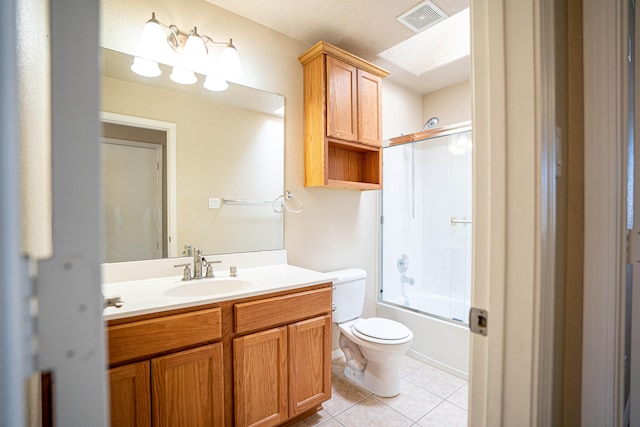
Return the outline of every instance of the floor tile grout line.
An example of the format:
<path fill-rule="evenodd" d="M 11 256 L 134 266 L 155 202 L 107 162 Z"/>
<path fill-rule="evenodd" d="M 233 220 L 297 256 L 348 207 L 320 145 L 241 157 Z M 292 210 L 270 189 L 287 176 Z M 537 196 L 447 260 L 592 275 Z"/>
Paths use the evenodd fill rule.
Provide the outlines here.
<path fill-rule="evenodd" d="M 378 400 L 376 395 L 372 396 L 379 402 L 383 404 L 397 413 L 401 415 L 410 421 L 417 424 L 417 420 L 414 420 L 404 413 L 395 408 L 392 407 L 383 401 L 382 402 L 379 398 Z M 428 413 L 431 411 L 429 410 L 424 414 L 419 417 L 418 420 L 424 417 Z M 438 406 L 438 405 L 443 402 L 439 402 L 436 406 Z M 444 399 L 441 400 L 444 401 Z"/>
<path fill-rule="evenodd" d="M 463 388 L 468 385 L 468 381 L 453 375 L 452 377 L 457 378 L 462 381 L 462 384 L 455 386 L 453 390 L 444 397 L 407 378 L 411 375 L 424 368 L 433 369 L 442 373 L 452 375 L 447 372 L 435 367 L 421 361 L 417 361 L 420 365 L 404 373 L 401 378 L 422 390 L 432 395 L 440 401 L 415 421 L 406 414 L 399 410 L 391 406 L 377 396 L 360 387 L 357 383 L 351 381 L 335 372 L 333 373 L 339 378 L 345 381 L 349 388 L 355 389 L 365 394 L 363 398 L 334 414 L 325 411 L 330 418 L 317 425 L 321 425 L 333 420 L 340 426 L 345 426 L 338 419 L 342 414 L 361 404 L 370 397 L 401 416 L 411 423 L 410 426 L 420 426 L 419 421 L 427 416 L 437 408 L 441 407 L 444 402 L 450 404 L 468 414 L 468 410 L 453 401 L 449 400 L 455 394 Z"/>

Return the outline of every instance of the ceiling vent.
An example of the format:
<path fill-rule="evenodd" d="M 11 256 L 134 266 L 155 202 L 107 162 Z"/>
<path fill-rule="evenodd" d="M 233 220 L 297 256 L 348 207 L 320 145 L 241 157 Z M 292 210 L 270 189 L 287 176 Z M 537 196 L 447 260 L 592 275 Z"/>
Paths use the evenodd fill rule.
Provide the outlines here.
<path fill-rule="evenodd" d="M 421 32 L 441 21 L 448 17 L 445 13 L 432 2 L 428 0 L 419 4 L 401 15 L 397 19 L 402 23 L 417 33 Z"/>

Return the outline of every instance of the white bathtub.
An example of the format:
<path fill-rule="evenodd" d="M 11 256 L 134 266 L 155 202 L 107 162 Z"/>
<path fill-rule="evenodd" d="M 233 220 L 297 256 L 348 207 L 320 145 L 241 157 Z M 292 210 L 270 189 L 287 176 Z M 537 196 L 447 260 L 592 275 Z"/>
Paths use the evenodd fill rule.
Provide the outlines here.
<path fill-rule="evenodd" d="M 464 301 L 447 296 L 429 292 L 414 292 L 404 296 L 395 297 L 385 301 L 413 310 L 428 314 L 434 315 L 445 319 L 452 319 L 464 323 L 468 323 L 468 314 L 470 306 L 469 301 Z"/>
<path fill-rule="evenodd" d="M 418 310 L 433 313 L 448 313 L 449 299 L 441 296 L 424 292 L 411 294 L 408 300 L 409 308 L 402 306 L 407 301 L 402 297 L 397 297 L 391 303 L 379 302 L 376 307 L 377 316 L 396 320 L 404 324 L 411 329 L 414 335 L 414 341 L 408 353 L 414 357 L 462 378 L 468 379 L 469 349 L 469 331 L 466 324 L 444 320 L 415 311 Z M 449 314 L 440 314 L 444 317 Z"/>

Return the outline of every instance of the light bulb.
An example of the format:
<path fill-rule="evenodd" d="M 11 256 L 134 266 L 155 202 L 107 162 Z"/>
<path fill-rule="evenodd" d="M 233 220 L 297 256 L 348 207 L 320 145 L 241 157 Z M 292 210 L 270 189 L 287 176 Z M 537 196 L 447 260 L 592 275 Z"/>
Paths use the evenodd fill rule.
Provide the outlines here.
<path fill-rule="evenodd" d="M 137 74 L 142 76 L 149 77 L 156 77 L 160 75 L 161 71 L 159 67 L 157 62 L 143 58 L 138 57 L 134 57 L 134 62 L 131 66 L 131 70 Z"/>
<path fill-rule="evenodd" d="M 195 73 L 184 68 L 175 66 L 177 67 L 173 67 L 173 70 L 170 76 L 171 80 L 177 83 L 187 85 L 195 83 L 197 80 Z"/>
<path fill-rule="evenodd" d="M 209 76 L 208 74 L 203 85 L 203 87 L 211 91 L 222 91 L 226 90 L 229 86 L 227 82 L 223 79 L 219 77 L 210 74 Z"/>
<path fill-rule="evenodd" d="M 189 69 L 198 71 L 203 69 L 206 65 L 207 55 L 207 50 L 203 40 L 197 32 L 197 28 L 195 26 L 189 36 L 185 44 L 184 51 L 184 55 Z"/>
<path fill-rule="evenodd" d="M 237 50 L 233 44 L 231 39 L 229 43 L 225 48 L 222 53 L 220 60 L 221 73 L 224 78 L 229 79 L 234 79 L 241 76 L 243 74 L 243 70 L 241 66 L 240 59 Z"/>
<path fill-rule="evenodd" d="M 163 29 L 159 22 L 155 18 L 155 13 L 153 13 L 151 18 L 144 26 L 138 46 L 139 53 L 144 57 L 158 59 L 165 55 L 168 45 L 167 47 L 166 37 Z"/>

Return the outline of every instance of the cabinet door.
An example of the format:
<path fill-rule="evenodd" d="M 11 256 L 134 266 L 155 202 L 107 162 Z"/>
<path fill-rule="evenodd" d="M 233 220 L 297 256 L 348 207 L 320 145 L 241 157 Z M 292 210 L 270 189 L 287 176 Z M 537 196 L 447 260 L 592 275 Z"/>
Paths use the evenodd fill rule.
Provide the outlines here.
<path fill-rule="evenodd" d="M 358 106 L 357 110 L 358 114 L 357 118 L 358 128 L 358 141 L 369 145 L 382 146 L 382 116 L 381 112 L 382 106 L 382 79 L 379 77 L 365 71 L 358 70 L 357 74 L 358 86 Z"/>
<path fill-rule="evenodd" d="M 288 418 L 287 383 L 287 330 L 285 326 L 233 339 L 235 424 L 237 427 L 254 426 L 270 426 L 278 424 Z"/>
<path fill-rule="evenodd" d="M 289 325 L 289 384 L 290 416 L 294 416 L 317 406 L 331 397 L 331 315 L 327 315 Z"/>
<path fill-rule="evenodd" d="M 151 425 L 150 378 L 150 370 L 148 361 L 144 361 L 110 369 L 109 371 L 110 383 L 110 410 L 111 426 L 116 427 L 147 427 Z"/>
<path fill-rule="evenodd" d="M 213 344 L 152 359 L 153 401 L 153 422 L 155 427 L 202 426 L 224 426 L 224 399 L 223 360 L 222 343 Z"/>
<path fill-rule="evenodd" d="M 328 136 L 350 141 L 357 141 L 357 69 L 346 63 L 330 56 L 326 56 L 327 78 L 327 127 L 326 131 Z"/>

